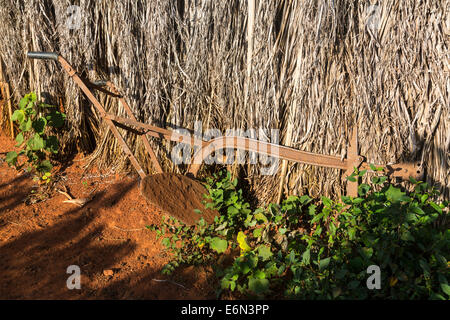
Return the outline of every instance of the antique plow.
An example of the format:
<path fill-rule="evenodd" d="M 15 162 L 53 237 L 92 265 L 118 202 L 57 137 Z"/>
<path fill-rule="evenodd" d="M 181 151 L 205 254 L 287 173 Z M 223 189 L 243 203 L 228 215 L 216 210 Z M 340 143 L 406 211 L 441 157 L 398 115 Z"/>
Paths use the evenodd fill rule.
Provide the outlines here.
<path fill-rule="evenodd" d="M 138 134 L 142 137 L 144 145 L 150 157 L 154 169 L 158 174 L 163 172 L 153 149 L 148 140 L 149 136 L 176 142 L 181 142 L 199 147 L 192 160 L 188 170 L 188 176 L 196 177 L 204 159 L 214 152 L 221 149 L 230 148 L 263 154 L 285 160 L 305 164 L 343 170 L 349 176 L 356 168 L 360 170 L 371 170 L 370 166 L 358 152 L 357 127 L 353 128 L 351 140 L 347 152 L 347 158 L 343 159 L 339 156 L 325 155 L 303 151 L 280 145 L 238 136 L 225 136 L 206 141 L 181 134 L 175 131 L 143 123 L 137 121 L 129 105 L 113 84 L 108 81 L 99 81 L 92 83 L 86 80 L 82 80 L 71 66 L 63 57 L 56 53 L 42 52 L 28 52 L 27 57 L 34 59 L 47 59 L 58 61 L 70 77 L 77 83 L 105 121 L 142 179 L 148 177 L 145 173 L 117 128 L 123 128 Z M 390 165 L 381 165 L 387 175 L 404 179 L 414 178 L 419 180 L 423 174 L 422 168 L 416 163 L 399 163 Z M 108 113 L 94 95 L 90 88 L 103 92 L 119 99 L 129 117 L 125 118 Z M 347 196 L 357 196 L 358 182 L 347 181 Z"/>

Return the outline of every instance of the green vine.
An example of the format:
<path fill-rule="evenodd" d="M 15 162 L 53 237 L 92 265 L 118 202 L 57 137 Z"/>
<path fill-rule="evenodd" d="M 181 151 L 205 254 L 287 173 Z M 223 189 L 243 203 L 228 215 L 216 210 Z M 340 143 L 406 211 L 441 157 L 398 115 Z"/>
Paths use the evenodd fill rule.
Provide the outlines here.
<path fill-rule="evenodd" d="M 56 136 L 49 133 L 51 128 L 62 128 L 66 117 L 64 113 L 59 112 L 55 106 L 50 105 L 37 101 L 36 93 L 32 92 L 23 97 L 20 101 L 19 105 L 19 109 L 14 112 L 11 119 L 19 124 L 19 132 L 15 139 L 17 143 L 16 147 L 21 148 L 18 153 L 14 151 L 8 152 L 5 159 L 8 164 L 15 167 L 18 171 L 24 167 L 26 171 L 31 172 L 35 174 L 35 179 L 43 183 L 48 183 L 51 179 L 51 171 L 53 167 L 50 159 L 51 155 L 59 154 L 59 142 Z M 20 157 L 26 157 L 25 163 L 20 161 Z"/>
<path fill-rule="evenodd" d="M 432 200 L 438 193 L 426 183 L 411 179 L 415 191 L 408 192 L 393 184 L 385 176 L 374 176 L 370 184 L 360 184 L 357 198 L 344 197 L 338 202 L 325 197 L 314 199 L 306 195 L 300 197 L 290 196 L 279 205 L 275 203 L 252 211 L 237 186 L 237 180 L 232 181 L 230 172 L 222 172 L 207 181 L 209 205 L 222 213 L 211 225 L 201 219 L 196 226 L 186 226 L 172 218 L 164 220 L 160 226 L 153 225 L 147 227 L 155 231 L 174 258 L 163 269 L 163 273 L 172 273 L 179 265 L 211 264 L 215 267 L 218 284 L 217 291 L 219 296 L 226 293 L 238 298 L 249 297 L 313 299 L 449 299 L 448 266 L 450 233 L 446 219 L 449 206 L 448 202 L 438 204 Z M 379 266 L 381 273 L 381 288 L 372 290 L 367 287 L 368 266 Z M 349 179 L 366 173 L 356 171 Z M 232 261 L 226 265 L 224 257 L 230 257 Z"/>

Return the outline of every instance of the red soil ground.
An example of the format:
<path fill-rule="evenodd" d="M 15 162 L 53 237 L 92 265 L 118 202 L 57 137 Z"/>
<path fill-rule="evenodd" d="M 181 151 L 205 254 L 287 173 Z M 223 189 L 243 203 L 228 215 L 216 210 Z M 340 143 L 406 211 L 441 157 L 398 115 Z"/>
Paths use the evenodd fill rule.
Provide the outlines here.
<path fill-rule="evenodd" d="M 70 203 L 63 203 L 66 197 L 52 189 L 51 197 L 44 201 L 27 205 L 25 201 L 35 183 L 29 175 L 9 167 L 3 160 L 6 153 L 14 149 L 14 141 L 0 134 L 0 299 L 209 299 L 215 297 L 214 290 L 215 279 L 210 268 L 190 267 L 179 270 L 169 276 L 160 274 L 161 268 L 170 260 L 154 232 L 144 229 L 146 225 L 161 223 L 162 213 L 147 203 L 140 194 L 136 177 L 103 173 L 94 168 L 83 176 L 83 156 L 77 155 L 62 172 L 57 185 L 61 188 L 65 185 L 74 197 L 81 198 L 93 194 L 93 199 L 82 208 Z M 69 275 L 66 271 L 69 265 L 78 265 L 81 269 L 81 290 L 69 290 L 65 284 Z"/>

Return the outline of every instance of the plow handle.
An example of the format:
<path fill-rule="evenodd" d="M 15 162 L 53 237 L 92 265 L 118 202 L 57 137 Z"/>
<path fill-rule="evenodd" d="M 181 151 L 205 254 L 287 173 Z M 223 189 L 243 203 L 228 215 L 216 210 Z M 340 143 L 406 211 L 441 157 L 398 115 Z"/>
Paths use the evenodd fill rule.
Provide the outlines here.
<path fill-rule="evenodd" d="M 27 52 L 27 57 L 33 59 L 45 59 L 58 60 L 59 53 L 49 52 Z"/>

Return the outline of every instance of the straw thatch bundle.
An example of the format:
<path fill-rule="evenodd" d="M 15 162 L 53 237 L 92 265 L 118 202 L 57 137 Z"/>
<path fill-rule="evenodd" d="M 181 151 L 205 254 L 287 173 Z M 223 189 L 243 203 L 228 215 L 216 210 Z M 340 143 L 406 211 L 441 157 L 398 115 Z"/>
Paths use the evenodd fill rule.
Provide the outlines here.
<path fill-rule="evenodd" d="M 374 2 L 367 1 L 321 0 L 221 1 L 195 0 L 115 0 L 28 0 L 0 0 L 0 33 L 3 37 L 0 47 L 5 76 L 13 87 L 15 102 L 28 91 L 35 90 L 57 101 L 61 99 L 69 120 L 68 132 L 64 136 L 66 148 L 75 145 L 82 151 L 93 151 L 92 157 L 99 165 L 121 167 L 127 163 L 118 145 L 74 83 L 52 62 L 30 61 L 25 58 L 26 51 L 58 51 L 79 71 L 92 80 L 101 77 L 108 77 L 123 90 L 140 121 L 161 126 L 174 125 L 193 129 L 195 120 L 201 120 L 204 128 L 247 128 L 280 129 L 282 144 L 313 152 L 345 156 L 350 126 L 357 123 L 359 130 L 360 153 L 373 163 L 416 161 L 425 165 L 428 181 L 439 186 L 446 198 L 450 197 L 450 121 L 449 100 L 450 88 L 449 69 L 450 3 L 439 0 L 409 1 L 389 0 Z M 289 193 L 338 194 L 343 185 L 339 171 L 283 162 L 276 176 L 261 177 L 255 165 L 241 167 L 260 200 L 277 200 L 281 189 Z M 166 170 L 184 170 L 169 163 L 170 143 L 152 141 Z M 67 9 L 73 3 L 82 9 L 80 29 L 69 29 Z M 99 95 L 108 110 L 124 115 L 124 111 L 115 101 Z M 148 161 L 141 145 L 132 134 L 124 134 L 143 160 Z"/>

